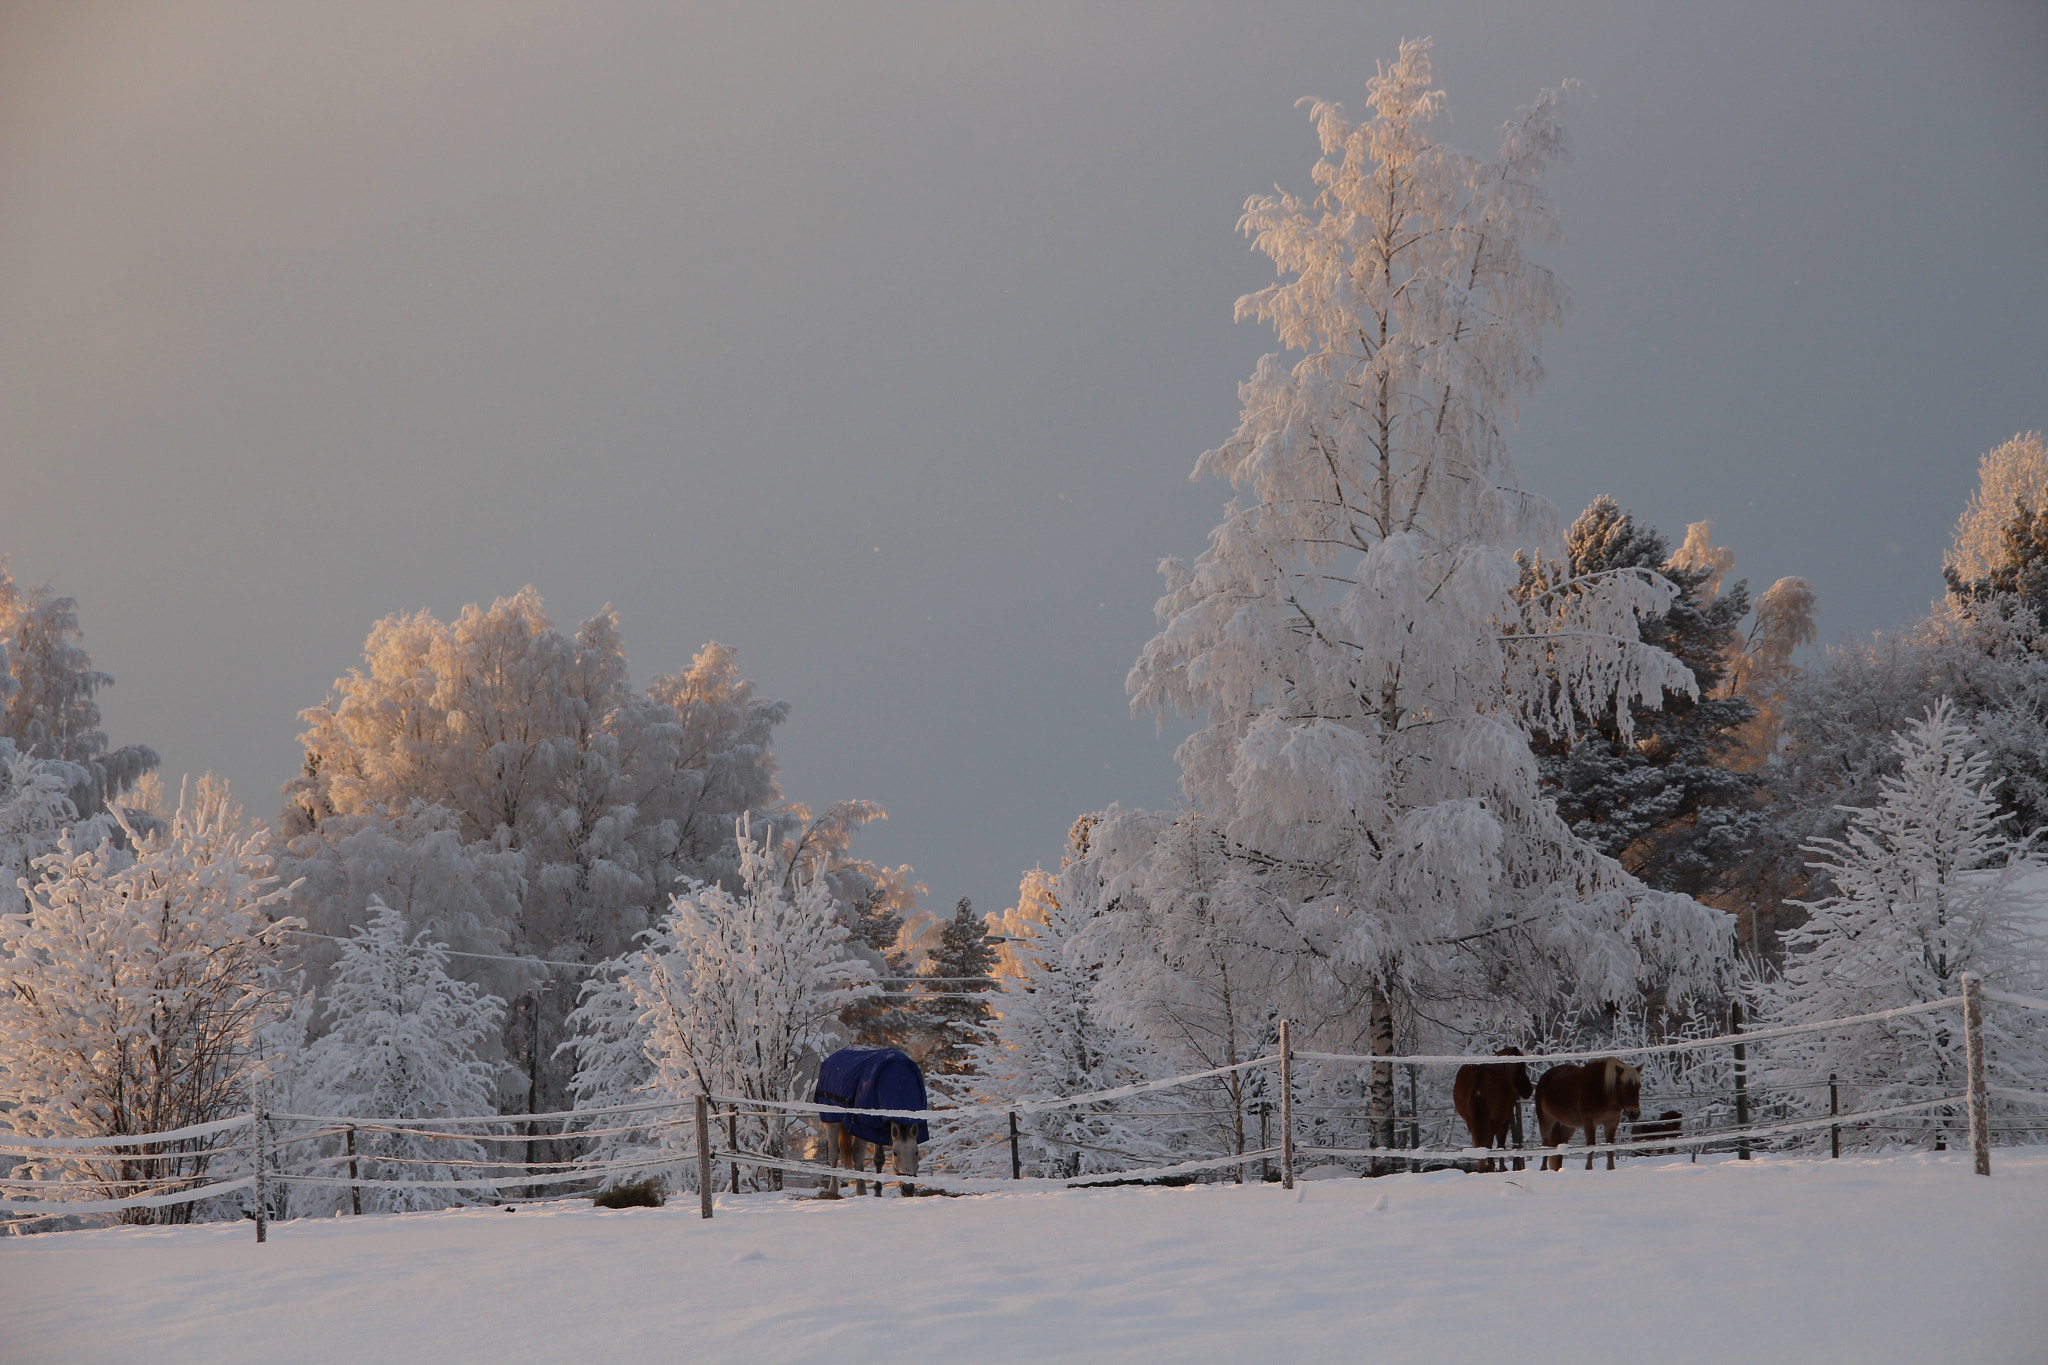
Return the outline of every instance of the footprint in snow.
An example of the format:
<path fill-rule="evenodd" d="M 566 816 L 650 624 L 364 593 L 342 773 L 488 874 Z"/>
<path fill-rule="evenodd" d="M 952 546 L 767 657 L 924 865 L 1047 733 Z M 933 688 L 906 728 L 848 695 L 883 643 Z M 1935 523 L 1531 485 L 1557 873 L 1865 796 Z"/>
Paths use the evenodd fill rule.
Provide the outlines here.
<path fill-rule="evenodd" d="M 758 1250 L 750 1250 L 734 1258 L 734 1264 L 755 1261 L 763 1261 L 767 1259 L 764 1253 Z"/>

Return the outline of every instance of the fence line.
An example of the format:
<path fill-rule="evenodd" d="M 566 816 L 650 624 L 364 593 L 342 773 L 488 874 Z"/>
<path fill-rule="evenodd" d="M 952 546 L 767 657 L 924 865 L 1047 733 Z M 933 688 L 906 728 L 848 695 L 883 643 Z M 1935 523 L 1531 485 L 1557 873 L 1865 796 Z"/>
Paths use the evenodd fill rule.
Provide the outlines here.
<path fill-rule="evenodd" d="M 715 1160 L 779 1171 L 865 1179 L 873 1176 L 715 1143 L 709 1116 L 712 1101 L 732 1106 L 718 1117 L 835 1113 L 944 1123 L 1071 1110 L 1279 1064 L 1284 1074 L 1293 1061 L 1421 1066 L 1554 1063 L 1742 1045 L 1847 1028 L 1962 1006 L 1968 1033 L 1978 1030 L 1982 998 L 2029 1009 L 2048 1010 L 2048 1002 L 1984 987 L 1967 977 L 1963 996 L 1832 1020 L 1633 1047 L 1536 1055 L 1505 1061 L 1498 1056 L 1345 1054 L 1296 1051 L 1283 1040 L 1282 1051 L 1223 1067 L 1064 1097 L 914 1110 L 872 1109 L 714 1094 L 588 1109 L 526 1114 L 360 1120 L 345 1116 L 251 1113 L 159 1133 L 98 1138 L 32 1138 L 0 1133 L 0 1153 L 52 1160 L 152 1161 L 201 1159 L 321 1140 L 346 1132 L 452 1141 L 526 1143 L 649 1133 L 695 1126 L 699 1170 Z M 23 1221 L 189 1203 L 231 1194 L 272 1179 L 286 1185 L 476 1191 L 569 1184 L 685 1164 L 691 1155 L 678 1147 L 601 1162 L 537 1162 L 385 1157 L 353 1151 L 345 1157 L 314 1158 L 308 1165 L 322 1169 L 365 1161 L 395 1166 L 432 1165 L 448 1169 L 516 1169 L 516 1174 L 430 1181 L 373 1179 L 270 1170 L 267 1161 L 256 1175 L 164 1193 L 91 1201 L 0 1200 L 0 1212 L 27 1215 Z M 1979 1171 L 1987 1170 L 1988 1097 L 2048 1107 L 2048 1092 L 1987 1086 L 1973 1066 L 1969 1092 L 1861 1111 L 1731 1129 L 1584 1146 L 1516 1149 L 1523 1160 L 1684 1148 L 1842 1127 L 1958 1104 L 1968 1105 Z M 1294 1156 L 1363 1157 L 1379 1162 L 1500 1160 L 1501 1149 L 1306 1146 L 1294 1143 L 1286 1093 L 1280 1145 L 1240 1154 L 1042 1180 L 1060 1188 L 1125 1180 L 1147 1180 L 1248 1165 L 1278 1156 L 1288 1171 Z M 125 1149 L 212 1136 L 251 1126 L 250 1140 L 194 1152 L 132 1152 Z M 897 1180 L 939 1189 L 1020 1189 L 1018 1181 L 944 1175 L 907 1178 Z M 686 1110 L 694 1104 L 697 1116 L 686 1114 L 579 1131 L 569 1125 L 604 1117 Z M 439 1131 L 458 1126 L 500 1127 L 559 1123 L 559 1132 L 506 1134 Z M 274 1122 L 319 1124 L 315 1131 L 276 1140 L 271 1130 Z M 1373 1123 L 1410 1124 L 1419 1141 L 1421 1113 L 1373 1115 Z M 0 1176 L 0 1189 L 74 1187 L 81 1182 L 10 1181 Z M 175 1183 L 175 1178 L 100 1182 L 112 1186 Z M 1161 1111 L 1158 1117 L 1201 1116 L 1209 1111 Z"/>
<path fill-rule="evenodd" d="M 147 1145 L 210 1135 L 250 1124 L 254 1121 L 254 1113 L 250 1113 L 164 1132 L 137 1135 L 119 1135 L 91 1138 L 40 1138 L 11 1134 L 0 1134 L 0 1146 L 56 1150 L 88 1150 Z"/>
<path fill-rule="evenodd" d="M 1468 1160 L 1510 1157 L 1534 1160 L 1551 1156 L 1572 1157 L 1659 1150 L 1674 1147 L 1701 1146 L 1722 1141 L 1771 1136 L 1800 1131 L 1812 1131 L 1958 1103 L 1962 1096 L 1948 1096 L 1937 1099 L 1848 1114 L 1822 1116 L 1814 1119 L 1666 1137 L 1580 1146 L 1541 1146 L 1511 1150 L 1471 1148 L 1435 1150 L 1388 1148 L 1334 1148 L 1297 1145 L 1294 1150 L 1299 1154 L 1362 1157 L 1384 1160 Z"/>

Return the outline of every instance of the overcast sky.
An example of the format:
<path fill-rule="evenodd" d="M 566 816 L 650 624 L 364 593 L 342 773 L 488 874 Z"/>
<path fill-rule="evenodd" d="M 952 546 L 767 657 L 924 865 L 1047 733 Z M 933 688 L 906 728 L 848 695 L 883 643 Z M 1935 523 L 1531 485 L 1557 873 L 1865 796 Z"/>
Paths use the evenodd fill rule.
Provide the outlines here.
<path fill-rule="evenodd" d="M 1230 319 L 1234 299 L 1271 276 L 1233 227 L 1246 195 L 1306 185 L 1316 149 L 1299 96 L 1364 105 L 1367 78 L 1404 36 L 1432 34 L 1451 143 L 1485 152 L 1514 106 L 1574 75 L 1596 94 L 1573 117 L 1579 155 L 1554 181 L 1569 242 L 1550 256 L 1577 298 L 1514 443 L 1525 484 L 1572 513 L 1605 491 L 1674 537 L 1706 518 L 1756 588 L 1793 573 L 1816 584 L 1829 638 L 1897 625 L 1925 608 L 1981 452 L 2048 415 L 2048 8 L 2035 4 L 1529 4 L 771 6 L 434 4 L 11 4 L 0 8 L 0 544 L 17 576 L 78 597 L 114 741 L 156 745 L 169 775 L 218 769 L 264 817 L 298 760 L 296 712 L 322 701 L 380 615 L 425 607 L 444 617 L 533 583 L 563 628 L 614 603 L 641 683 L 719 638 L 794 715 L 777 744 L 790 797 L 878 799 L 893 816 L 860 850 L 917 867 L 934 904 L 1000 908 L 1084 809 L 1172 801 L 1174 736 L 1129 715 L 1122 680 L 1151 629 L 1160 557 L 1199 553 L 1226 491 L 1185 476 L 1235 424 L 1235 387 L 1271 339 Z"/>

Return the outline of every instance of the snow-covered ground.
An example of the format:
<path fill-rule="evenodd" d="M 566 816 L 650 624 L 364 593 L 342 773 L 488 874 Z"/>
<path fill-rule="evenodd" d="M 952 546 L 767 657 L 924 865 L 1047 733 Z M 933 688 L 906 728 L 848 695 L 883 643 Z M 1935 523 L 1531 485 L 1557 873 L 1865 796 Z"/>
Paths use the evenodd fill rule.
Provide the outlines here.
<path fill-rule="evenodd" d="M 1963 1157 L 1633 1161 L 1614 1174 L 1423 1175 L 1257 1187 L 1138 1188 L 828 1203 L 777 1196 L 722 1197 L 715 1220 L 700 1222 L 693 1200 L 658 1210 L 601 1211 L 579 1203 L 287 1223 L 258 1247 L 249 1224 L 95 1231 L 0 1240 L 0 1357 L 10 1362 L 486 1360 L 491 1361 L 900 1361 L 1425 1362 L 2040 1362 L 2048 1359 L 2048 1150 L 1998 1151 L 1992 1180 L 1973 1178 Z"/>

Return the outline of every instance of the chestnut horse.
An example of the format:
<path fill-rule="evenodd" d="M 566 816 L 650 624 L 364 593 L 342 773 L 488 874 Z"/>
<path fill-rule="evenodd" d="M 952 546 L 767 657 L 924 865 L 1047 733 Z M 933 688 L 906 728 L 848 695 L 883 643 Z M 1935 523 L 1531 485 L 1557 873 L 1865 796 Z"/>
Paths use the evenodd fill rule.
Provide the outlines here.
<path fill-rule="evenodd" d="M 1519 1101 L 1532 1095 L 1533 1088 L 1526 1063 L 1507 1064 L 1472 1064 L 1461 1067 L 1455 1075 L 1453 1098 L 1456 1111 L 1469 1130 L 1473 1146 L 1490 1150 L 1497 1144 L 1505 1150 L 1514 1127 Z M 1523 1054 L 1516 1047 L 1499 1048 L 1496 1056 L 1520 1058 Z M 1482 1172 L 1499 1169 L 1490 1156 L 1481 1163 Z"/>
<path fill-rule="evenodd" d="M 1535 1088 L 1539 1139 L 1546 1146 L 1563 1146 L 1577 1129 L 1584 1129 L 1589 1147 L 1599 1144 L 1598 1129 L 1605 1127 L 1609 1144 L 1617 1140 L 1621 1120 L 1635 1121 L 1640 1113 L 1641 1071 L 1613 1058 L 1601 1058 L 1585 1065 L 1563 1064 L 1547 1070 Z M 1562 1155 L 1544 1158 L 1545 1169 L 1562 1171 Z M 1607 1170 L 1614 1170 L 1614 1153 L 1607 1153 Z M 1591 1171 L 1594 1157 L 1589 1151 L 1586 1168 Z"/>

